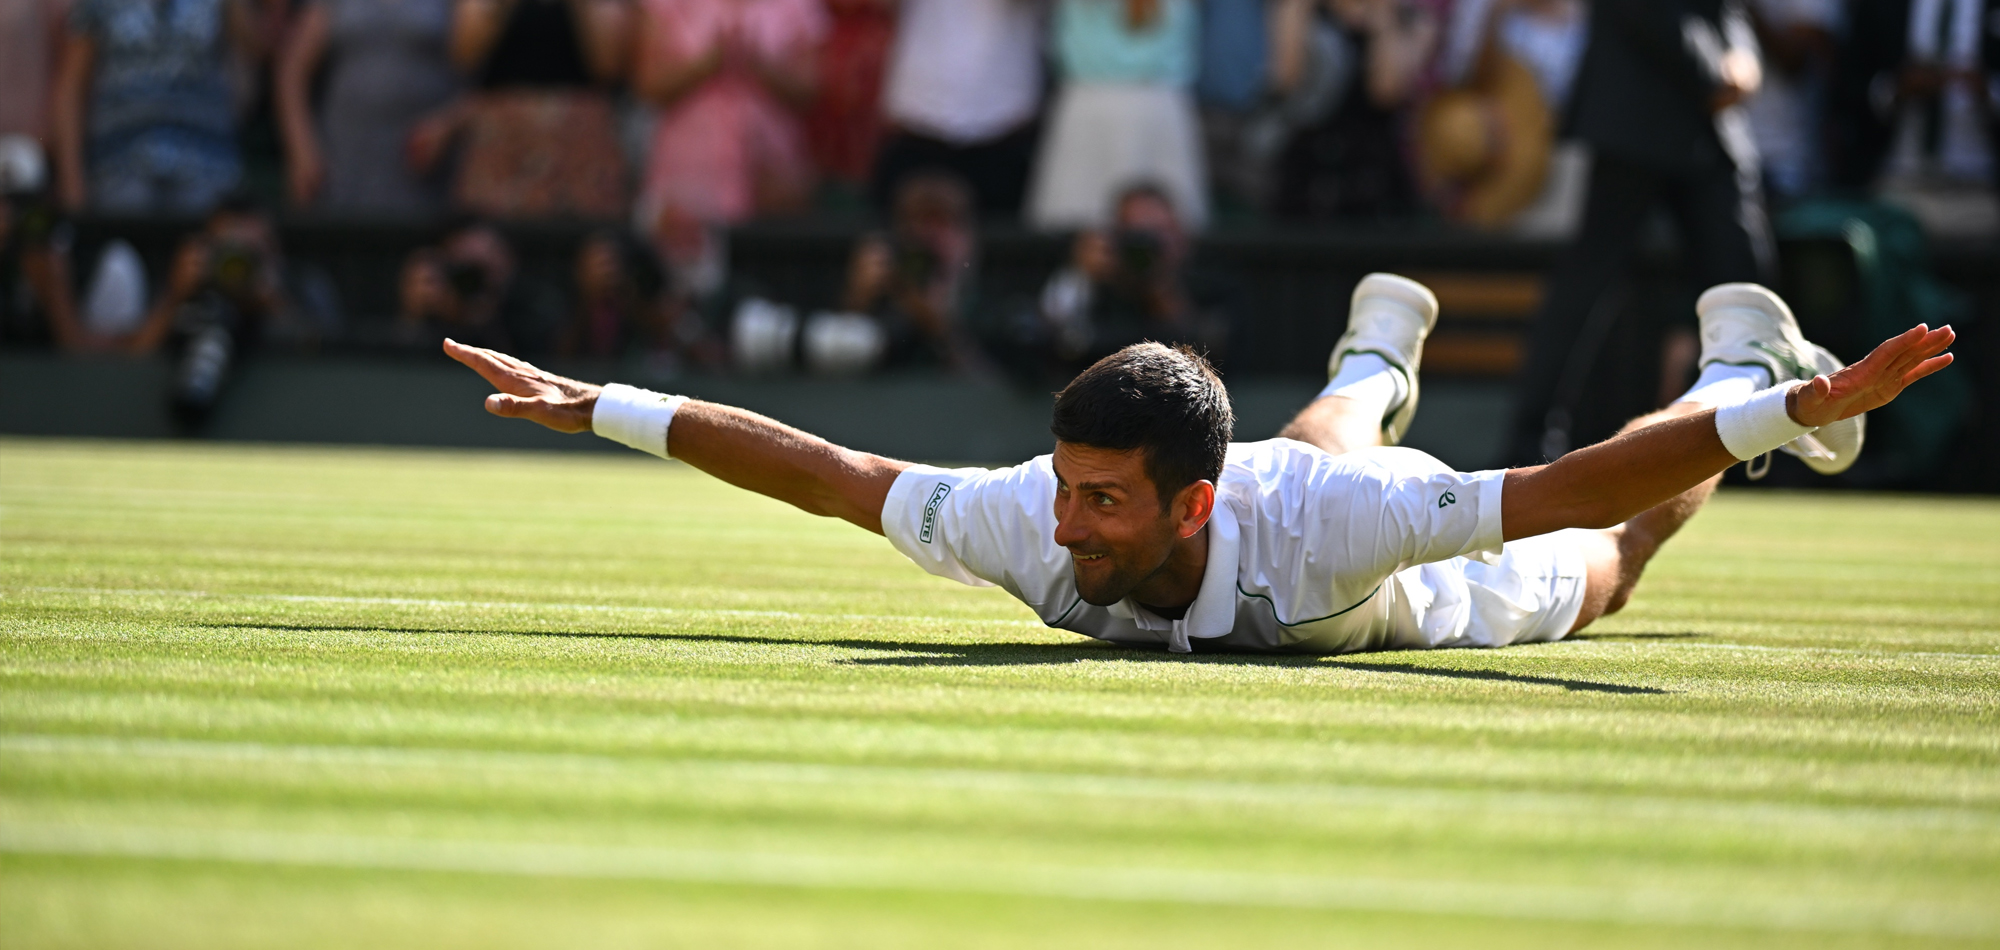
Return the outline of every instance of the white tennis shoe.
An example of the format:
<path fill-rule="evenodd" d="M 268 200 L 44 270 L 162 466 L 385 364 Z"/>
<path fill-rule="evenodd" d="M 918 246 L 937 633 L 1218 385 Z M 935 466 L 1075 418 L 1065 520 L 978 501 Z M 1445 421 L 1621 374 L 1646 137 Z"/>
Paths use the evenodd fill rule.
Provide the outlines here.
<path fill-rule="evenodd" d="M 1752 282 L 1717 285 L 1702 294 L 1696 305 L 1702 343 L 1701 368 L 1714 363 L 1760 367 L 1771 373 L 1772 385 L 1805 380 L 1837 371 L 1845 365 L 1830 352 L 1804 338 L 1792 311 L 1776 293 Z M 1865 438 L 1865 414 L 1826 425 L 1781 447 L 1782 451 L 1802 459 L 1814 472 L 1832 476 L 1850 468 L 1858 458 Z"/>
<path fill-rule="evenodd" d="M 1397 445 L 1408 430 L 1418 405 L 1418 371 L 1426 338 L 1435 325 L 1439 310 L 1437 299 L 1427 287 L 1409 278 L 1383 273 L 1372 273 L 1363 278 L 1353 292 L 1347 329 L 1336 344 L 1328 364 L 1329 379 L 1337 376 L 1343 359 L 1350 354 L 1371 353 L 1379 356 L 1404 375 L 1409 395 L 1398 405 L 1390 408 L 1382 423 L 1384 445 Z"/>

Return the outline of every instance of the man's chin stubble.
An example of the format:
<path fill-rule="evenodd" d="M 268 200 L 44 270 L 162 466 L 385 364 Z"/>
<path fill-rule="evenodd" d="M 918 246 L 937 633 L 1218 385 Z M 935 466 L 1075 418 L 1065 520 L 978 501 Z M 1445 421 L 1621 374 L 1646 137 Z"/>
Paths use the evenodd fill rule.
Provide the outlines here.
<path fill-rule="evenodd" d="M 1113 595 L 1104 594 L 1105 587 L 1094 590 L 1087 587 L 1073 567 L 1073 580 L 1083 601 L 1093 606 L 1106 607 L 1119 603 L 1129 596 L 1133 585 L 1127 585 L 1120 589 L 1114 586 L 1109 588 L 1118 591 Z"/>

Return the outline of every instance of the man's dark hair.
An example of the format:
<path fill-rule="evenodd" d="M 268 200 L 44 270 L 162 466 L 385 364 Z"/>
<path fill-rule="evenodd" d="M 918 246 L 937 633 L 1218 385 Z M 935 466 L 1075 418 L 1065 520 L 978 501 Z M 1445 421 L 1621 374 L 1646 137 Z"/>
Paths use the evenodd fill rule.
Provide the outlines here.
<path fill-rule="evenodd" d="M 1144 449 L 1146 474 L 1154 483 L 1164 511 L 1179 490 L 1199 480 L 1219 481 L 1235 418 L 1226 389 L 1211 364 L 1192 348 L 1149 342 L 1125 347 L 1084 370 L 1056 396 L 1051 430 L 1058 441 L 1112 450 Z"/>

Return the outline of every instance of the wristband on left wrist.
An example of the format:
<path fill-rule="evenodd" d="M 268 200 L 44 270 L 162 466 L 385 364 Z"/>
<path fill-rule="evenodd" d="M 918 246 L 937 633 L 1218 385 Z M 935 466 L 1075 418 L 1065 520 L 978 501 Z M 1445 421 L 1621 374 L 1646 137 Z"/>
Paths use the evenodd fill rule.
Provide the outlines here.
<path fill-rule="evenodd" d="M 1759 392 L 1740 402 L 1721 406 L 1715 410 L 1715 423 L 1718 436 L 1726 449 L 1738 460 L 1752 460 L 1806 434 L 1816 431 L 1817 427 L 1802 425 L 1792 417 L 1792 407 L 1797 390 L 1804 384 L 1794 383 L 1783 387 L 1772 387 Z"/>
<path fill-rule="evenodd" d="M 597 435 L 661 458 L 668 458 L 667 436 L 674 415 L 687 400 L 685 396 L 663 394 L 613 382 L 601 388 L 591 414 L 591 429 Z"/>

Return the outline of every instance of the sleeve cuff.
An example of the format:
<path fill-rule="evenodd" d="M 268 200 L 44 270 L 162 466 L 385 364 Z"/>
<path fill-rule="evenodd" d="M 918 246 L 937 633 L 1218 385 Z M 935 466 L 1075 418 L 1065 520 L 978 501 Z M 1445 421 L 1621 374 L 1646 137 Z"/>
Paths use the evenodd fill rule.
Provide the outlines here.
<path fill-rule="evenodd" d="M 1478 508 L 1478 519 L 1475 536 L 1463 554 L 1467 558 L 1489 564 L 1495 563 L 1504 550 L 1504 532 L 1502 500 L 1506 470 L 1490 470 L 1475 473 Z"/>

